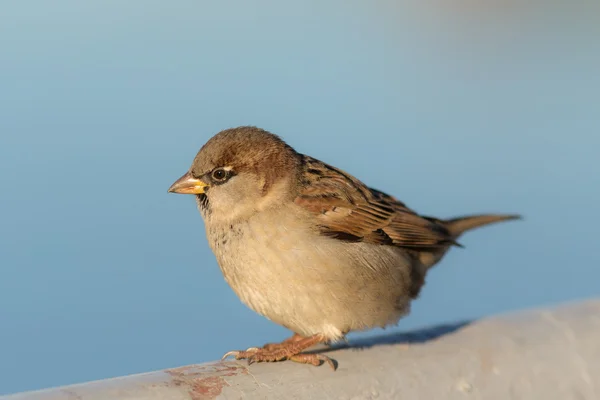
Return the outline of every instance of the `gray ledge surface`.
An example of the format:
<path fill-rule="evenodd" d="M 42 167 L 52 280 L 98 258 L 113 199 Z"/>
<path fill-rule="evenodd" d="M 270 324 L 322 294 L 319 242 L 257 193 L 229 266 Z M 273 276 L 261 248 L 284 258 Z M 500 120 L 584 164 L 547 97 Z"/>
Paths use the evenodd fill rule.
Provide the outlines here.
<path fill-rule="evenodd" d="M 287 362 L 248 365 L 242 361 L 213 362 L 38 391 L 0 396 L 0 400 L 115 399 L 119 400 L 164 399 L 174 400 L 227 399 L 441 399 L 561 399 L 600 399 L 600 299 L 593 299 L 546 309 L 536 309 L 437 327 L 408 334 L 396 334 L 352 342 L 349 346 L 323 350 L 340 364 L 335 372 L 326 365 L 316 367 Z"/>

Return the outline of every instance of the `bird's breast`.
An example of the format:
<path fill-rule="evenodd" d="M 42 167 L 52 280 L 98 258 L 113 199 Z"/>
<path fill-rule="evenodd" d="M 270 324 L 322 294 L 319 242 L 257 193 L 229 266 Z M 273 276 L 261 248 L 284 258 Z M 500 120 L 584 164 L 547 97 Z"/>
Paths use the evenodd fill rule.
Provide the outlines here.
<path fill-rule="evenodd" d="M 396 248 L 358 243 L 348 243 L 318 235 L 307 223 L 305 219 L 291 213 L 261 214 L 249 220 L 230 225 L 220 224 L 207 224 L 207 237 L 227 282 L 244 303 L 260 314 L 301 334 L 310 334 L 327 332 L 328 336 L 337 338 L 347 331 L 375 326 L 382 326 L 395 321 L 405 310 L 405 299 L 410 277 L 408 260 Z"/>

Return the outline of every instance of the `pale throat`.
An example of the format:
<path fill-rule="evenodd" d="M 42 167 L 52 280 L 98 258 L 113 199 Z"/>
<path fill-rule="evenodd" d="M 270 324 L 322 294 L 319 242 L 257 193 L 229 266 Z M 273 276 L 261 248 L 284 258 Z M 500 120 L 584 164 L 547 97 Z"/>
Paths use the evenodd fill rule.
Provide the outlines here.
<path fill-rule="evenodd" d="M 287 205 L 293 204 L 293 200 L 295 196 L 293 189 L 291 179 L 280 179 L 267 187 L 269 189 L 264 192 L 261 190 L 246 190 L 247 196 L 243 196 L 239 199 L 231 204 L 224 204 L 209 198 L 209 207 L 203 207 L 198 199 L 199 210 L 206 224 L 209 225 L 234 225 L 245 222 L 253 218 L 258 214 L 281 208 Z M 261 181 L 259 186 L 264 186 Z"/>

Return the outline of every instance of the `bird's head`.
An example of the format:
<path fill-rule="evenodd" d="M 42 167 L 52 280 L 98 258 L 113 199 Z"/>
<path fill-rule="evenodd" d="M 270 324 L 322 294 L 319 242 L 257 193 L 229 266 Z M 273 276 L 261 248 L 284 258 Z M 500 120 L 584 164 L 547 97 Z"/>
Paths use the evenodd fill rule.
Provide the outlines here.
<path fill-rule="evenodd" d="M 205 219 L 215 222 L 228 223 L 249 218 L 257 212 L 280 205 L 293 198 L 297 184 L 301 156 L 276 135 L 255 127 L 239 127 L 222 131 L 213 136 L 198 152 L 189 170 L 169 188 L 168 192 L 195 195 L 202 214 Z"/>

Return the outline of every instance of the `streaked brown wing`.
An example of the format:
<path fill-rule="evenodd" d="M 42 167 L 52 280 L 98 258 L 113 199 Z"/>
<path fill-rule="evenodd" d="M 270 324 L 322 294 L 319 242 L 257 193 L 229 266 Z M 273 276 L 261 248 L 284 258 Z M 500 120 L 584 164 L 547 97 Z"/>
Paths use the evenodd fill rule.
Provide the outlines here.
<path fill-rule="evenodd" d="M 296 204 L 316 213 L 320 231 L 324 235 L 347 241 L 358 241 L 411 248 L 428 248 L 446 245 L 454 241 L 447 229 L 437 220 L 420 216 L 393 197 L 374 189 L 370 189 L 357 179 L 342 171 L 310 157 L 304 156 L 303 189 L 295 200 Z"/>

